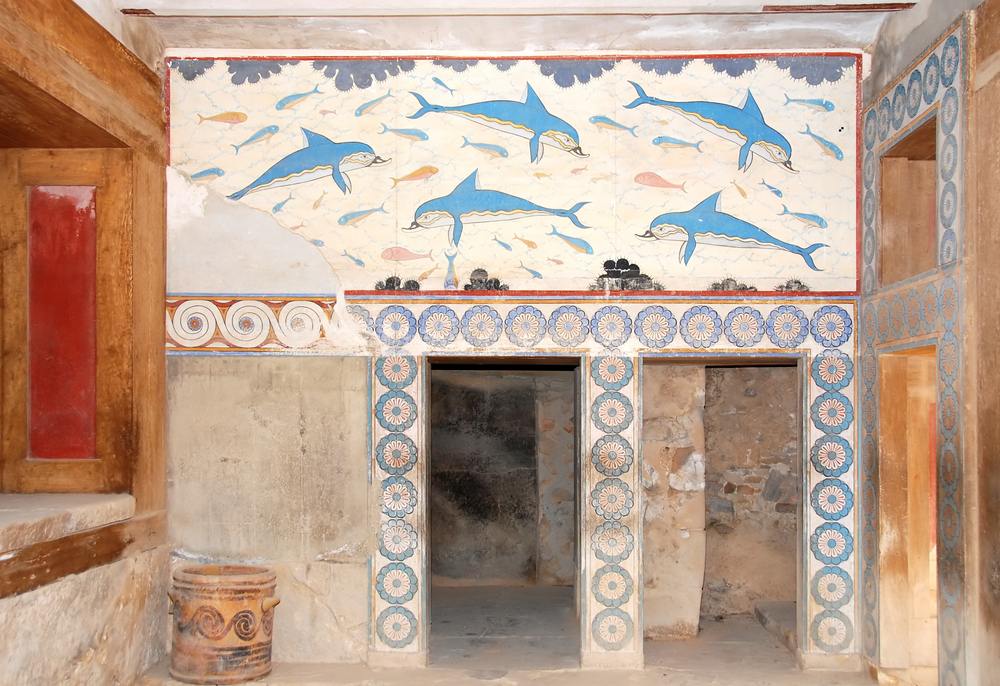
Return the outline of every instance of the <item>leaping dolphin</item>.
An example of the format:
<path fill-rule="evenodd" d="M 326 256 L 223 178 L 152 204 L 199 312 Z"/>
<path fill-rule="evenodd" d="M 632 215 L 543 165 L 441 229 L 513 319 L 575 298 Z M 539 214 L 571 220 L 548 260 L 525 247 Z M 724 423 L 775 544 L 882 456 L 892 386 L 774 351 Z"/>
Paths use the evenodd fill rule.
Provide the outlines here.
<path fill-rule="evenodd" d="M 413 231 L 439 227 L 452 226 L 449 242 L 452 248 L 457 248 L 462 235 L 464 224 L 506 220 L 533 216 L 548 215 L 566 218 L 579 228 L 587 228 L 575 215 L 587 202 L 578 203 L 568 210 L 546 208 L 521 198 L 498 191 L 478 189 L 477 169 L 457 186 L 449 195 L 427 201 L 417 208 L 414 221 L 409 227 L 402 227 L 402 231 Z"/>
<path fill-rule="evenodd" d="M 650 227 L 644 234 L 636 234 L 639 238 L 649 240 L 682 240 L 679 259 L 687 265 L 693 255 L 699 238 L 703 244 L 748 248 L 781 249 L 800 256 L 812 270 L 821 271 L 815 264 L 811 256 L 814 251 L 827 245 L 819 243 L 803 248 L 777 239 L 752 224 L 720 211 L 721 190 L 710 196 L 689 211 L 665 213 L 657 217 L 651 222 Z"/>
<path fill-rule="evenodd" d="M 560 149 L 582 158 L 590 156 L 582 152 L 577 131 L 565 121 L 549 113 L 529 83 L 523 102 L 507 100 L 486 101 L 451 107 L 429 104 L 419 93 L 411 92 L 422 107 L 407 118 L 416 119 L 430 112 L 452 114 L 499 131 L 528 139 L 532 162 L 541 160 L 543 152 L 542 144 Z"/>
<path fill-rule="evenodd" d="M 230 195 L 229 199 L 238 200 L 247 194 L 268 188 L 275 188 L 303 183 L 330 176 L 345 195 L 351 191 L 351 182 L 346 172 L 357 169 L 386 163 L 391 160 L 380 158 L 369 145 L 361 142 L 336 143 L 321 135 L 303 128 L 305 147 L 286 156 L 273 165 L 259 177 L 246 187 Z"/>
<path fill-rule="evenodd" d="M 755 153 L 766 160 L 782 166 L 792 172 L 798 173 L 792 166 L 790 158 L 792 153 L 788 140 L 780 133 L 765 123 L 762 114 L 749 89 L 743 104 L 739 107 L 708 101 L 680 102 L 663 100 L 647 95 L 639 84 L 629 81 L 636 90 L 638 97 L 624 108 L 630 109 L 645 104 L 658 106 L 674 112 L 695 124 L 715 134 L 740 146 L 739 169 L 748 169 Z"/>

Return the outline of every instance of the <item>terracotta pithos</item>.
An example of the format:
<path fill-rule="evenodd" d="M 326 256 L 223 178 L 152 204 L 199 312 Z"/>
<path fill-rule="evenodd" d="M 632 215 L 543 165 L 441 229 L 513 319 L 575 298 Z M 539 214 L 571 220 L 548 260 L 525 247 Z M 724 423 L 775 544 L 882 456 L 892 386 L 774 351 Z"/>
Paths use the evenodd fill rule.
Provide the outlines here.
<path fill-rule="evenodd" d="M 265 567 L 234 565 L 199 565 L 182 568 L 173 573 L 173 590 L 168 594 L 174 605 L 174 629 L 170 674 L 175 679 L 190 683 L 232 684 L 258 679 L 270 673 L 274 607 L 281 601 L 275 596 L 276 574 Z"/>

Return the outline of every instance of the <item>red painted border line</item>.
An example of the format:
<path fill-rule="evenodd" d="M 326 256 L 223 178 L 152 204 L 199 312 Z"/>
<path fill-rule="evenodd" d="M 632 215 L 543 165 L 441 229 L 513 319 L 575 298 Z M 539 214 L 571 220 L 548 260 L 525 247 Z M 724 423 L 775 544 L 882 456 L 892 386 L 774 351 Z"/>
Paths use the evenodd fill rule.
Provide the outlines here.
<path fill-rule="evenodd" d="M 908 10 L 915 6 L 916 2 L 890 2 L 888 3 L 874 3 L 862 5 L 856 4 L 832 4 L 810 5 L 766 5 L 761 9 L 762 13 L 812 13 L 835 12 L 892 12 Z"/>

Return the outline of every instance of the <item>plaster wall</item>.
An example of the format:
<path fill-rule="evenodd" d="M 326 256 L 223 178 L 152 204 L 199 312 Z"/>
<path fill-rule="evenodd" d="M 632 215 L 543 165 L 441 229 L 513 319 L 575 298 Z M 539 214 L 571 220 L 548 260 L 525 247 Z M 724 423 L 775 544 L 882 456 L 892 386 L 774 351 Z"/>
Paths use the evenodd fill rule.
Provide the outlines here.
<path fill-rule="evenodd" d="M 275 613 L 273 656 L 276 661 L 305 662 L 362 661 L 365 655 L 368 602 L 366 596 L 370 542 L 368 511 L 367 438 L 368 429 L 367 368 L 364 358 L 240 357 L 171 357 L 168 361 L 169 394 L 168 399 L 168 536 L 173 549 L 172 566 L 213 561 L 250 561 L 271 567 L 278 573 L 278 592 L 282 600 Z"/>
<path fill-rule="evenodd" d="M 167 642 L 166 622 L 168 581 L 167 548 L 161 546 L 104 566 L 95 567 L 79 575 L 72 575 L 29 592 L 0 600 L 0 643 L 3 647 L 4 659 L 0 661 L 0 684 L 58 684 L 73 685 L 106 684 L 130 684 L 163 657 Z"/>

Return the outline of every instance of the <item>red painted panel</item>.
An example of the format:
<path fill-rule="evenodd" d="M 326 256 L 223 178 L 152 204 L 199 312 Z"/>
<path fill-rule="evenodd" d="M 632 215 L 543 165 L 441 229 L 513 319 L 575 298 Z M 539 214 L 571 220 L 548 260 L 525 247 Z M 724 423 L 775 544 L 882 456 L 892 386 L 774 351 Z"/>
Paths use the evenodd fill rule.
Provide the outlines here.
<path fill-rule="evenodd" d="M 95 457 L 96 427 L 96 220 L 95 187 L 50 187 L 29 188 L 28 278 L 29 362 L 29 457 L 47 459 L 86 459 Z"/>

